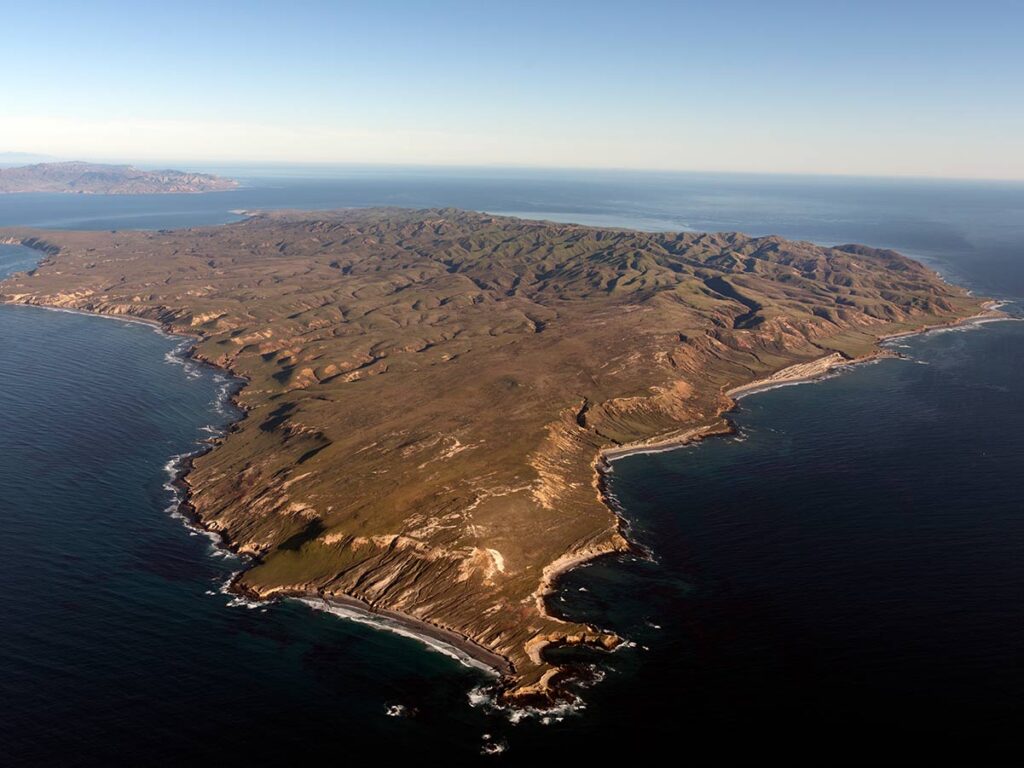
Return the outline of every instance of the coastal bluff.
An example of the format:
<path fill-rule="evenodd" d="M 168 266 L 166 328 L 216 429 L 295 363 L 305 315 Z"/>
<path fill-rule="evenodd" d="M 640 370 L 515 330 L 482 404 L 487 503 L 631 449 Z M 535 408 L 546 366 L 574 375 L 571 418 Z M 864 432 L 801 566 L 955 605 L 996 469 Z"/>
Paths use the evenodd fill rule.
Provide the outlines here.
<path fill-rule="evenodd" d="M 544 654 L 553 645 L 582 644 L 609 649 L 621 642 L 613 633 L 557 616 L 546 601 L 562 572 L 591 558 L 632 548 L 603 493 L 604 453 L 721 432 L 735 393 L 784 370 L 822 360 L 853 360 L 873 354 L 884 336 L 952 323 L 980 312 L 985 303 L 897 252 L 849 245 L 835 247 L 734 233 L 652 233 L 525 220 L 456 210 L 361 209 L 332 212 L 274 212 L 224 226 L 167 231 L 80 232 L 3 228 L 0 241 L 28 244 L 45 252 L 37 269 L 0 281 L 0 300 L 147 319 L 197 339 L 193 355 L 245 379 L 237 400 L 247 415 L 186 475 L 191 509 L 198 521 L 254 560 L 232 585 L 243 594 L 353 600 L 464 644 L 501 670 L 506 700 L 542 704 L 559 698 L 565 671 Z"/>

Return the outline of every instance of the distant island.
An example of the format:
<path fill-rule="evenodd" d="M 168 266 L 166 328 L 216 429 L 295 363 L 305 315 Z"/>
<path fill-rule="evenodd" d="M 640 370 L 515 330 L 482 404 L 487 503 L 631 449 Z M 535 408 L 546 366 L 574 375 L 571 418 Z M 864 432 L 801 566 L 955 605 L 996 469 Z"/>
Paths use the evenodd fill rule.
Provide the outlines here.
<path fill-rule="evenodd" d="M 0 231 L 0 241 L 27 244 L 47 253 L 37 270 L 0 282 L 0 300 L 148 319 L 175 333 L 196 336 L 194 355 L 246 379 L 237 401 L 247 414 L 185 477 L 193 517 L 254 561 L 232 584 L 238 593 L 264 598 L 287 595 L 363 606 L 457 645 L 503 673 L 505 700 L 544 704 L 560 697 L 567 670 L 545 652 L 554 646 L 580 644 L 609 649 L 621 642 L 613 633 L 557 616 L 546 601 L 561 573 L 592 558 L 633 548 L 602 480 L 611 460 L 628 452 L 661 449 L 731 429 L 722 415 L 750 388 L 819 375 L 830 367 L 876 355 L 881 337 L 960 321 L 985 310 L 984 302 L 896 252 L 855 245 L 833 247 L 733 233 L 650 233 L 523 220 L 455 210 L 372 210 L 264 214 L 220 227 L 154 232 Z"/>
<path fill-rule="evenodd" d="M 238 187 L 237 181 L 209 174 L 186 172 L 175 170 L 142 170 L 130 165 L 112 165 L 81 162 L 55 162 L 0 169 L 0 193 L 68 193 L 109 195 L 118 194 L 173 194 L 198 193 L 229 190 Z"/>

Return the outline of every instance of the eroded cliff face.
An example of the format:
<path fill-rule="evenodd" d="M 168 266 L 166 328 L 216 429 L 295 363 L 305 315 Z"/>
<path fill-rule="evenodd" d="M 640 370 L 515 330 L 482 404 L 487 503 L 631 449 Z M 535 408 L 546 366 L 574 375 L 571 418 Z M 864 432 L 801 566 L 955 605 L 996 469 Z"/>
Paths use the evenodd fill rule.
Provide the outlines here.
<path fill-rule="evenodd" d="M 714 429 L 732 403 L 724 392 L 792 365 L 835 353 L 851 358 L 870 352 L 879 336 L 974 314 L 982 303 L 899 254 L 856 246 L 834 248 L 734 234 L 651 234 L 516 220 L 451 210 L 409 211 L 379 209 L 322 214 L 280 213 L 221 227 L 169 232 L 87 233 L 4 231 L 0 237 L 46 244 L 51 253 L 36 272 L 0 283 L 2 299 L 149 318 L 199 338 L 195 354 L 248 379 L 239 401 L 249 413 L 213 451 L 199 458 L 187 479 L 197 517 L 257 561 L 236 585 L 249 593 L 344 595 L 451 630 L 510 660 L 509 697 L 548 697 L 558 673 L 543 656 L 546 645 L 564 642 L 614 646 L 614 635 L 551 615 L 544 600 L 559 573 L 577 562 L 629 547 L 601 496 L 598 475 L 601 449 L 697 428 Z"/>

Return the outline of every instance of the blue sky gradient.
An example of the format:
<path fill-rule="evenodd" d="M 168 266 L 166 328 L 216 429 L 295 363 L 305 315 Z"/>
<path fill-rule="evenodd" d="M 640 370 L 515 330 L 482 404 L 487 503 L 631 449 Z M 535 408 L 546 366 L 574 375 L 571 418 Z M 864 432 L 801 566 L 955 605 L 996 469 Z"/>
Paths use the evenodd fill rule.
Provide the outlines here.
<path fill-rule="evenodd" d="M 0 150 L 102 158 L 526 165 L 1024 178 L 1024 2 L 1012 1 L 969 3 L 925 2 L 515 2 L 254 2 L 22 3 L 5 5 L 2 89 L 6 114 L 0 122 Z"/>

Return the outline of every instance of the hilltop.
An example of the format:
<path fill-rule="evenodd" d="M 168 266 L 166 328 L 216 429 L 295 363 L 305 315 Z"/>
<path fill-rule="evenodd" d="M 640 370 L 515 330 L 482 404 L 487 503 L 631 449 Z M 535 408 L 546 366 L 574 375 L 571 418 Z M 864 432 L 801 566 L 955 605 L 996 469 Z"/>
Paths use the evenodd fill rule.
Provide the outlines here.
<path fill-rule="evenodd" d="M 236 181 L 208 174 L 168 170 L 145 171 L 130 165 L 111 165 L 80 162 L 55 162 L 0 169 L 0 193 L 19 193 L 42 192 L 93 194 L 153 194 L 196 193 L 228 190 L 238 186 Z"/>
<path fill-rule="evenodd" d="M 238 401 L 247 414 L 214 450 L 198 458 L 186 480 L 195 516 L 229 545 L 256 558 L 233 588 L 255 596 L 302 595 L 355 600 L 456 634 L 504 664 L 506 695 L 522 702 L 557 697 L 560 670 L 543 653 L 551 645 L 580 643 L 612 648 L 619 640 L 610 633 L 553 615 L 545 601 L 559 573 L 586 559 L 631 548 L 601 489 L 606 451 L 721 432 L 732 391 L 792 366 L 870 356 L 884 335 L 952 322 L 978 312 L 983 302 L 898 253 L 861 246 L 834 247 L 733 233 L 651 233 L 522 220 L 454 210 L 370 209 L 329 213 L 280 212 L 217 227 L 155 232 L 0 231 L 0 239 L 41 248 L 48 254 L 37 270 L 0 282 L 0 300 L 146 318 L 197 338 L 195 355 L 247 379 Z"/>

